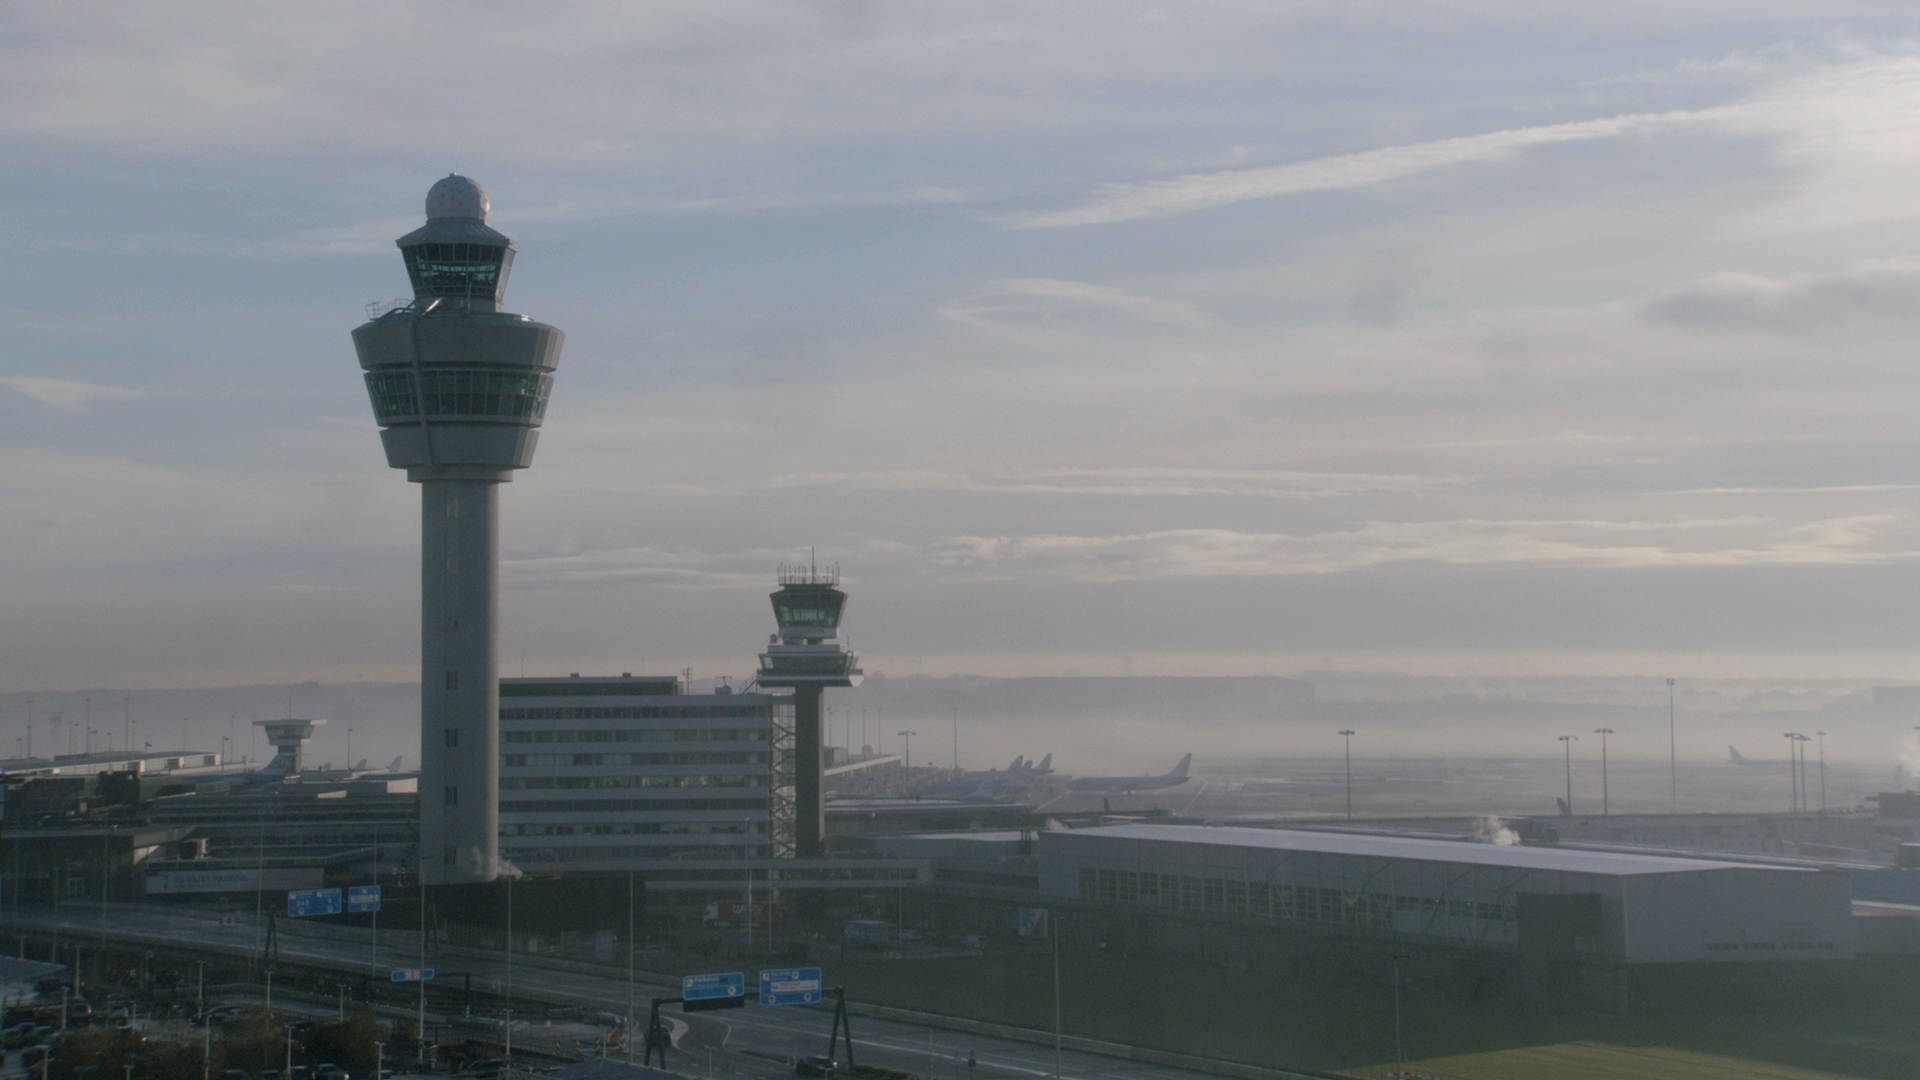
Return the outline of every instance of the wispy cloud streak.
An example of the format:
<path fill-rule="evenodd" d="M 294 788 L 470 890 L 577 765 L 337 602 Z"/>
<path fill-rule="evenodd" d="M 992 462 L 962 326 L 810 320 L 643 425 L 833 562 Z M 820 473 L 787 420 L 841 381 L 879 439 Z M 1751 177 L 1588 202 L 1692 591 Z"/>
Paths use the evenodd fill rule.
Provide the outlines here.
<path fill-rule="evenodd" d="M 1348 572 L 1389 566 L 1423 564 L 1456 567 L 1553 567 L 1599 569 L 1877 564 L 1915 559 L 1920 553 L 1879 544 L 1876 527 L 1891 523 L 1891 516 L 1866 515 L 1788 525 L 1747 518 L 1615 522 L 1458 520 L 1429 522 L 1367 522 L 1353 528 L 1313 534 L 1255 533 L 1221 529 L 1189 529 L 1109 536 L 950 537 L 929 552 L 936 564 L 987 578 L 1051 578 L 1095 583 L 1197 577 L 1267 577 Z"/>
<path fill-rule="evenodd" d="M 1090 202 L 1071 209 L 1008 216 L 1002 223 L 1021 228 L 1047 228 L 1104 224 L 1172 216 L 1250 200 L 1293 194 L 1364 187 L 1454 165 L 1502 160 L 1535 146 L 1618 137 L 1633 133 L 1724 119 L 1732 110 L 1718 108 L 1639 114 L 1506 130 L 1262 167 L 1193 174 L 1147 183 L 1115 183 L 1102 186 Z"/>
<path fill-rule="evenodd" d="M 34 400 L 65 410 L 78 410 L 95 401 L 111 401 L 132 400 L 145 396 L 145 391 L 139 389 L 36 376 L 0 376 L 0 384 Z"/>

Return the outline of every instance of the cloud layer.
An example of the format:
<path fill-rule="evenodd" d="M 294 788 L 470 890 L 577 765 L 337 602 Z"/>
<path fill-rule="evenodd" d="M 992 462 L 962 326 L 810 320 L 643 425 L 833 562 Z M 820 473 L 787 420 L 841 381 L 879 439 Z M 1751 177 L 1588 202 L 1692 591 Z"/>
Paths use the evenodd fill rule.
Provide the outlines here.
<path fill-rule="evenodd" d="M 0 267 L 0 548 L 21 572 L 0 582 L 0 686 L 77 685 L 123 673 L 225 682 L 295 673 L 405 676 L 416 631 L 416 490 L 384 466 L 347 335 L 368 303 L 406 292 L 392 238 L 412 227 L 431 179 L 454 169 L 479 177 L 520 250 L 508 302 L 570 335 L 535 466 L 503 490 L 503 655 L 537 666 L 739 670 L 765 632 L 770 569 L 816 548 L 856 590 L 851 625 L 878 669 L 1046 671 L 1124 652 L 1133 671 L 1262 663 L 1249 641 L 1450 663 L 1464 652 L 1605 657 L 1694 651 L 1727 670 L 1747 648 L 1826 669 L 1870 639 L 1874 656 L 1920 655 L 1912 618 L 1920 314 L 1920 21 L 1900 7 L 1442 4 L 1198 8 L 1173 19 L 1153 4 L 915 6 L 739 2 L 684 9 L 560 3 L 535 12 L 433 3 L 337 7 L 327 20 L 251 4 L 141 8 L 109 21 L 55 7 L 18 8 L 0 54 L 0 237 L 23 256 Z M 1590 615 L 1688 598 L 1666 621 Z"/>

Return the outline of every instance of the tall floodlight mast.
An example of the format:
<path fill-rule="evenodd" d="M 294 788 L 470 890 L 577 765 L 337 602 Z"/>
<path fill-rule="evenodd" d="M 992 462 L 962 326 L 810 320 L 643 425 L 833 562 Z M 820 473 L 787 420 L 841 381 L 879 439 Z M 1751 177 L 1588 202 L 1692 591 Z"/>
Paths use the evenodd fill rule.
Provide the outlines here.
<path fill-rule="evenodd" d="M 422 487 L 421 816 L 419 854 L 422 882 L 430 887 L 487 883 L 498 877 L 498 485 L 531 464 L 564 334 L 557 329 L 499 309 L 517 245 L 486 224 L 490 201 L 480 186 L 466 177 L 451 174 L 433 185 L 426 198 L 427 224 L 397 240 L 414 290 L 411 302 L 369 307 L 370 319 L 352 332 L 388 462 Z"/>
<path fill-rule="evenodd" d="M 794 692 L 794 853 L 803 858 L 816 858 L 825 855 L 821 705 L 824 688 L 857 686 L 863 678 L 856 655 L 835 639 L 847 595 L 838 588 L 838 568 L 821 570 L 812 565 L 780 568 L 778 580 L 781 589 L 770 595 L 779 629 L 760 658 L 759 683 L 764 688 L 792 688 Z"/>

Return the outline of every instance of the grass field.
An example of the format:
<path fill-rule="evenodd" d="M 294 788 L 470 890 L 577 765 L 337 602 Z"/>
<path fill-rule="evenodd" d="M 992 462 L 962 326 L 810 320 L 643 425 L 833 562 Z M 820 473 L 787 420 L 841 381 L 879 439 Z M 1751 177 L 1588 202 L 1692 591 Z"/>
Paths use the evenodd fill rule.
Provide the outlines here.
<path fill-rule="evenodd" d="M 1574 1042 L 1407 1063 L 1408 1073 L 1440 1080 L 1516 1080 L 1539 1077 L 1560 1080 L 1624 1080 L 1628 1078 L 1657 1077 L 1667 1080 L 1836 1080 L 1844 1074 L 1764 1063 L 1736 1057 L 1660 1047 L 1626 1047 L 1590 1042 Z M 1391 1064 L 1346 1071 L 1357 1080 L 1390 1080 L 1395 1069 Z"/>
<path fill-rule="evenodd" d="M 1743 1077 L 1813 1080 L 1818 1077 L 1905 1078 L 1920 1076 L 1920 1002 L 1888 999 L 1866 1007 L 1805 1002 L 1768 1008 L 1712 1009 L 1709 1002 L 1682 1015 L 1615 1017 L 1575 1014 L 1526 1014 L 1503 1002 L 1467 1003 L 1433 993 L 1403 992 L 1403 1035 L 1407 1058 L 1435 1075 L 1462 1080 L 1714 1080 Z M 1069 954 L 1063 958 L 1062 990 L 1064 1026 L 1071 1034 L 1268 1065 L 1381 1077 L 1393 1062 L 1392 1000 L 1389 986 L 1307 980 L 1166 961 Z M 1044 954 L 847 964 L 830 972 L 858 1000 L 1050 1029 L 1053 1015 L 1052 959 Z"/>

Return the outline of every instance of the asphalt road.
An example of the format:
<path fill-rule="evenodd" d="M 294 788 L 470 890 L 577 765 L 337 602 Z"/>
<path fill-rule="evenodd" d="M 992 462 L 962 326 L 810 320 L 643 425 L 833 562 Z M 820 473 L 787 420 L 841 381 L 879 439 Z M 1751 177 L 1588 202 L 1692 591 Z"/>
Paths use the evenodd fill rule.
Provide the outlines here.
<path fill-rule="evenodd" d="M 826 1053 L 831 1007 L 762 1007 L 751 1003 L 743 1009 L 681 1015 L 673 1005 L 662 1010 L 676 1034 L 670 1069 L 701 1078 L 710 1070 L 714 1080 L 759 1080 L 792 1074 L 786 1063 L 793 1056 Z M 1047 1046 L 854 1015 L 855 1061 L 903 1068 L 929 1080 L 1026 1080 L 1057 1075 L 1055 1052 Z M 61 939 L 86 945 L 102 938 L 194 948 L 230 955 L 260 951 L 264 933 L 248 913 L 237 916 L 210 908 L 118 903 L 109 905 L 103 921 L 99 904 L 7 913 L 0 935 L 16 928 L 42 933 L 57 928 Z M 280 957 L 357 973 L 420 966 L 418 933 L 384 931 L 378 957 L 372 956 L 366 931 L 280 919 Z M 515 954 L 511 974 L 514 997 L 626 1015 L 629 989 L 623 972 Z M 1058 1076 L 1067 1080 L 1218 1080 L 1211 1074 L 1068 1050 L 1059 1055 Z M 471 970 L 475 987 L 493 989 L 508 979 L 508 966 L 502 953 L 443 946 L 431 964 L 441 969 Z M 679 988 L 656 977 L 637 981 L 632 991 L 640 1024 L 644 1025 L 651 997 L 677 995 Z"/>

